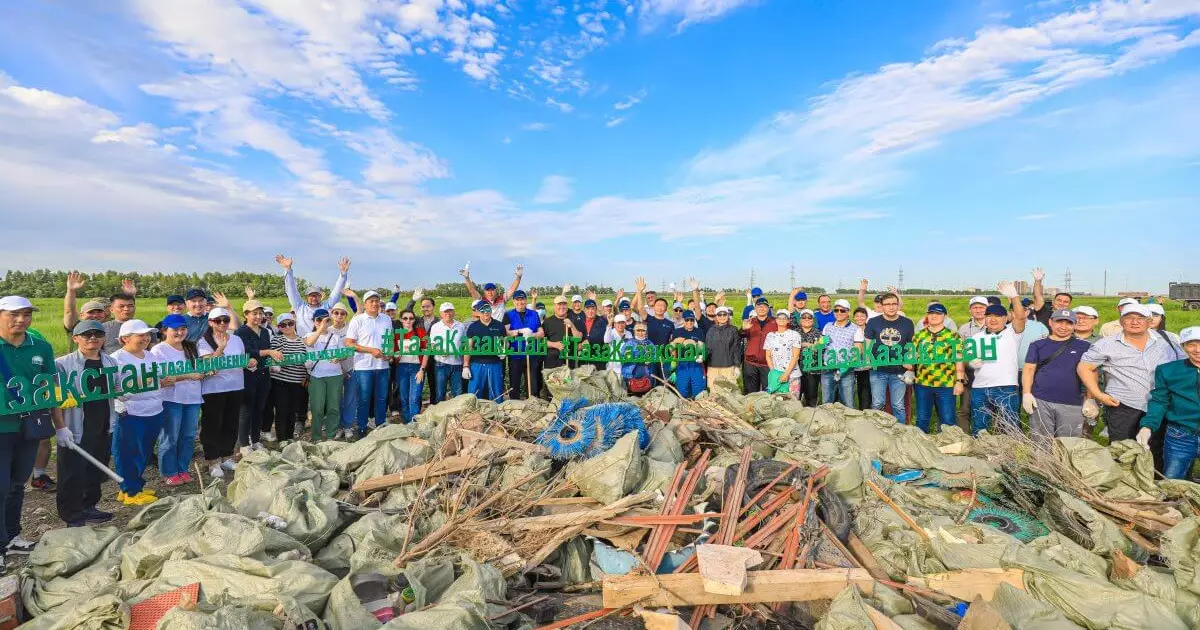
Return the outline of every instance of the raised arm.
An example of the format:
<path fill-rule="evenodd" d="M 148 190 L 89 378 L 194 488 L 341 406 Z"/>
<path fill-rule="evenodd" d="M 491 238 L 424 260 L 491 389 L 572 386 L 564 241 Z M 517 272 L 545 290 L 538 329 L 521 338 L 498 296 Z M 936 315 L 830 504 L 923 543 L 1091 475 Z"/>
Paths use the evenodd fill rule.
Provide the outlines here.
<path fill-rule="evenodd" d="M 704 315 L 704 306 L 701 300 L 699 285 L 699 282 L 693 277 L 687 280 L 692 291 L 693 300 L 695 305 L 693 312 L 695 314 L 698 321 L 702 319 Z"/>
<path fill-rule="evenodd" d="M 518 264 L 515 269 L 514 278 L 508 289 L 508 291 L 505 295 L 505 297 L 510 297 L 519 287 L 522 280 L 524 269 L 523 264 Z"/>
<path fill-rule="evenodd" d="M 240 321 L 235 309 L 232 306 L 230 301 L 224 293 L 214 291 L 212 294 L 214 301 L 214 305 L 221 308 L 225 308 L 230 313 L 230 329 L 235 330 L 241 325 Z"/>
<path fill-rule="evenodd" d="M 351 263 L 349 257 L 343 257 L 338 261 L 339 275 L 323 307 L 327 310 L 332 309 L 340 300 L 343 289 L 347 286 L 348 273 Z M 291 299 L 290 293 L 288 298 Z M 294 277 L 292 281 L 294 285 Z"/>
<path fill-rule="evenodd" d="M 861 279 L 857 296 L 857 306 L 866 308 L 865 298 L 868 287 L 868 279 Z"/>
<path fill-rule="evenodd" d="M 639 315 L 639 318 L 643 313 L 644 299 L 644 293 L 646 285 L 644 278 L 639 276 L 635 280 L 635 293 L 631 303 L 632 312 Z"/>
<path fill-rule="evenodd" d="M 1044 289 L 1043 282 L 1045 275 L 1044 271 L 1040 267 L 1032 270 L 1032 276 L 1034 280 L 1033 287 L 1033 294 L 1031 306 L 1035 312 L 1042 310 L 1044 303 Z"/>
<path fill-rule="evenodd" d="M 358 295 L 352 290 L 348 288 L 343 289 L 342 293 L 347 299 L 348 306 L 351 311 L 356 314 L 358 313 L 357 305 Z"/>
<path fill-rule="evenodd" d="M 66 293 L 64 298 L 63 313 L 63 325 L 68 331 L 72 330 L 79 320 L 76 302 L 77 302 L 77 291 L 85 286 L 86 282 L 83 278 L 82 274 L 76 271 L 72 271 L 67 275 L 66 284 Z"/>
<path fill-rule="evenodd" d="M 279 253 L 275 258 L 276 262 L 285 270 L 284 281 L 285 292 L 292 309 L 297 309 L 303 302 L 299 293 L 296 281 L 293 272 L 293 259 L 288 258 Z"/>
<path fill-rule="evenodd" d="M 1011 281 L 1002 281 L 997 284 L 997 291 L 1010 300 L 1012 319 L 1011 325 L 1017 334 L 1022 334 L 1025 328 L 1027 320 L 1027 312 L 1020 299 L 1015 287 L 1015 283 Z"/>
<path fill-rule="evenodd" d="M 465 285 L 472 300 L 479 300 L 481 296 L 470 276 L 469 269 L 469 261 L 466 266 L 458 271 L 464 277 Z"/>

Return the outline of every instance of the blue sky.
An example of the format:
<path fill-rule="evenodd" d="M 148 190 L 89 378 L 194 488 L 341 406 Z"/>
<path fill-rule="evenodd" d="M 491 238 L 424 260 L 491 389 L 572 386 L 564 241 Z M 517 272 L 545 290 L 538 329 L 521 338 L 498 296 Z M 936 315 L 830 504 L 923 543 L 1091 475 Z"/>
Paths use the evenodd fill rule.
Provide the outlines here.
<path fill-rule="evenodd" d="M 1198 280 L 1195 231 L 1200 205 L 1200 0 L 844 3 L 797 0 L 171 0 L 79 0 L 69 3 L 6 3 L 0 9 L 0 211 L 9 236 L 3 268 L 270 270 L 277 251 L 296 257 L 298 273 L 323 283 L 341 254 L 354 258 L 353 285 L 428 284 L 451 280 L 468 259 L 477 279 L 507 280 L 519 261 L 533 284 L 599 282 L 631 288 L 637 274 L 655 284 L 696 276 L 709 286 L 745 286 L 753 267 L 762 287 L 785 289 L 792 263 L 801 285 L 889 284 L 903 266 L 908 287 L 979 287 L 1044 266 L 1054 287 L 1070 267 L 1076 290 L 1099 292 L 1107 268 L 1109 289 L 1165 291 L 1168 280 Z"/>

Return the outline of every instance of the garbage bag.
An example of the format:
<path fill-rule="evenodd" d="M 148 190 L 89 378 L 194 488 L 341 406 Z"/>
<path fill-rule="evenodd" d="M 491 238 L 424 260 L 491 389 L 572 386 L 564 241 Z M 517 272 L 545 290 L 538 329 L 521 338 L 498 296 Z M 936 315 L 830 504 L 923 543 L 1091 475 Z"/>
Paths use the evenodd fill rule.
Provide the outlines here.
<path fill-rule="evenodd" d="M 197 582 L 201 584 L 202 599 L 208 602 L 250 599 L 268 596 L 292 597 L 311 611 L 324 610 L 330 592 L 338 581 L 336 576 L 313 564 L 299 560 L 267 561 L 227 554 L 213 554 L 189 560 L 169 560 L 164 563 L 156 585 L 166 589 L 177 588 Z"/>
<path fill-rule="evenodd" d="M 852 585 L 842 590 L 838 595 L 833 598 L 828 611 L 815 625 L 815 630 L 869 630 L 875 628 L 866 610 L 863 600 L 856 587 Z"/>
<path fill-rule="evenodd" d="M 583 495 L 590 497 L 604 504 L 609 504 L 633 492 L 646 476 L 646 464 L 642 452 L 638 447 L 639 435 L 635 432 L 622 436 L 612 448 L 599 455 L 580 461 L 571 461 L 566 468 L 567 479 L 574 483 Z"/>
<path fill-rule="evenodd" d="M 370 432 L 367 436 L 331 453 L 327 459 L 338 472 L 344 475 L 360 468 L 379 449 L 388 445 L 407 451 L 422 462 L 432 454 L 427 446 L 410 444 L 406 438 L 417 437 L 421 427 L 411 424 L 399 424 L 389 423 Z M 464 395 L 453 400 L 434 405 L 426 410 L 424 421 L 434 421 L 441 428 L 437 438 L 439 445 L 444 436 L 446 418 L 450 417 L 452 409 L 473 408 L 474 396 Z M 428 440 L 429 436 L 419 436 Z"/>
<path fill-rule="evenodd" d="M 1197 563 L 1200 558 L 1200 520 L 1193 516 L 1185 519 L 1160 536 L 1160 554 L 1172 570 L 1175 582 L 1180 588 L 1200 596 L 1200 573 L 1197 569 Z"/>
<path fill-rule="evenodd" d="M 1060 610 L 1009 584 L 1001 584 L 996 590 L 990 604 L 1014 630 L 1080 630 L 1080 626 L 1067 619 Z"/>
<path fill-rule="evenodd" d="M 313 563 L 340 577 L 353 573 L 367 572 L 388 573 L 387 569 L 399 554 L 408 532 L 408 515 L 403 513 L 390 515 L 379 512 L 373 512 L 363 516 L 343 530 L 315 555 Z M 422 537 L 415 531 L 408 537 L 410 546 L 417 544 Z M 414 522 L 414 530 L 420 530 L 419 526 Z"/>
<path fill-rule="evenodd" d="M 555 401 L 580 398 L 585 398 L 594 403 L 605 402 L 619 398 L 624 398 L 624 387 L 619 388 L 620 394 L 615 396 L 612 392 L 613 383 L 608 380 L 610 377 L 604 375 L 594 376 L 595 366 L 588 364 L 572 369 L 567 366 L 543 370 L 544 383 Z M 615 377 L 616 375 L 603 370 Z"/>
<path fill-rule="evenodd" d="M 306 546 L 313 552 L 318 551 L 343 523 L 337 503 L 331 496 L 321 493 L 316 487 L 314 480 L 310 479 L 280 489 L 265 512 L 279 517 L 286 521 L 286 526 L 282 531 Z"/>
<path fill-rule="evenodd" d="M 1055 438 L 1054 454 L 1059 460 L 1073 468 L 1087 485 L 1100 491 L 1106 496 L 1116 499 L 1153 499 L 1161 496 L 1153 481 L 1153 460 L 1150 454 L 1131 441 L 1124 443 L 1118 442 L 1108 447 L 1086 438 Z"/>
<path fill-rule="evenodd" d="M 177 607 L 170 609 L 158 622 L 155 630 L 294 630 L 300 628 L 319 628 L 320 618 L 292 597 L 267 596 L 219 606 L 203 603 L 199 604 L 195 610 L 187 610 Z M 275 610 L 281 610 L 278 616 Z"/>

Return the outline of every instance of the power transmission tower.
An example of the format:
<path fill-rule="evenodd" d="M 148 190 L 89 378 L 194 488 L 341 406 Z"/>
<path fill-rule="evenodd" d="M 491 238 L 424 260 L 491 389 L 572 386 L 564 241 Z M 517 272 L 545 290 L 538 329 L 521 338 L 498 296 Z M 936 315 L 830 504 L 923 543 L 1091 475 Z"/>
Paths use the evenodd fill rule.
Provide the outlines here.
<path fill-rule="evenodd" d="M 793 262 L 790 267 L 790 276 L 789 287 L 796 287 L 795 266 Z"/>
<path fill-rule="evenodd" d="M 1102 295 L 1107 296 L 1107 269 L 1104 270 Z"/>
<path fill-rule="evenodd" d="M 750 271 L 750 286 L 753 287 L 755 283 L 755 269 L 752 267 Z"/>
<path fill-rule="evenodd" d="M 1064 286 L 1063 291 L 1069 293 L 1071 292 L 1072 286 L 1072 276 L 1070 268 L 1067 268 L 1064 274 Z"/>
<path fill-rule="evenodd" d="M 904 271 L 902 265 L 898 272 L 898 280 L 897 289 L 902 292 L 904 287 Z"/>

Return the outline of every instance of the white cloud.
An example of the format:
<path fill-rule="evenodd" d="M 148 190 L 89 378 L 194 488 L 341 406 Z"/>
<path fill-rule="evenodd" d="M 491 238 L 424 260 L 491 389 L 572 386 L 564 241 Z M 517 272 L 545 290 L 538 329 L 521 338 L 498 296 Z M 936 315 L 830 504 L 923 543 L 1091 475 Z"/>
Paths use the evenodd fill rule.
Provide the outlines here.
<path fill-rule="evenodd" d="M 640 0 L 640 15 L 644 28 L 651 29 L 667 19 L 678 19 L 677 28 L 682 31 L 688 24 L 713 21 L 743 6 L 755 3 L 759 0 Z"/>
<path fill-rule="evenodd" d="M 92 138 L 92 142 L 99 143 L 114 142 L 128 144 L 138 144 L 146 146 L 155 146 L 157 142 L 158 130 L 154 125 L 147 123 L 140 123 L 136 125 L 121 127 L 117 129 L 100 131 Z"/>
<path fill-rule="evenodd" d="M 1039 220 L 1044 220 L 1052 218 L 1055 215 L 1048 213 L 1036 213 L 1034 214 L 1030 214 L 1022 215 L 1017 217 L 1018 220 L 1034 221 Z"/>
<path fill-rule="evenodd" d="M 548 105 L 557 108 L 563 113 L 569 113 L 573 111 L 574 107 L 568 103 L 558 101 L 548 96 L 545 102 Z"/>
<path fill-rule="evenodd" d="M 623 123 L 628 120 L 628 116 L 622 116 L 610 118 L 606 121 L 605 126 L 611 128 L 619 125 Z"/>
<path fill-rule="evenodd" d="M 532 122 L 521 125 L 521 129 L 524 131 L 543 131 L 549 128 L 549 124 L 542 122 Z"/>
<path fill-rule="evenodd" d="M 613 107 L 616 110 L 621 111 L 629 109 L 638 104 L 646 97 L 646 90 L 641 90 L 635 94 L 629 96 L 625 99 L 614 104 Z"/>
<path fill-rule="evenodd" d="M 539 204 L 557 204 L 567 201 L 572 195 L 572 179 L 561 175 L 548 175 L 543 180 L 540 188 L 533 199 L 533 202 Z"/>

